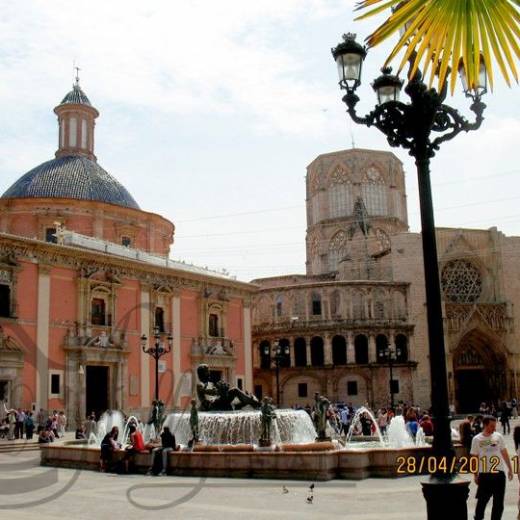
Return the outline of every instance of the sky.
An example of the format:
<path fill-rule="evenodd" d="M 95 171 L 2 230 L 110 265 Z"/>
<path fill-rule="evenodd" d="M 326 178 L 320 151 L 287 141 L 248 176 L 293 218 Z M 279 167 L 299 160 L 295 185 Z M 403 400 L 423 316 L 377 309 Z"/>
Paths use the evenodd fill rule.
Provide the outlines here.
<path fill-rule="evenodd" d="M 52 110 L 72 87 L 74 61 L 80 68 L 80 84 L 100 114 L 96 127 L 96 153 L 99 163 L 128 189 L 143 210 L 161 214 L 177 226 L 171 257 L 215 269 L 225 269 L 241 280 L 305 271 L 305 167 L 320 154 L 355 147 L 393 151 L 403 163 L 406 174 L 410 231 L 420 231 L 417 183 L 414 162 L 403 149 L 390 148 L 380 131 L 355 125 L 346 115 L 331 50 L 346 32 L 356 32 L 360 41 L 372 32 L 382 17 L 355 22 L 354 0 L 240 0 L 103 1 L 4 1 L 0 18 L 0 194 L 32 167 L 53 158 L 57 145 L 57 122 Z M 493 92 L 484 97 L 487 108 L 482 128 L 444 144 L 431 164 L 436 226 L 487 229 L 494 226 L 507 235 L 520 235 L 520 169 L 518 159 L 520 128 L 519 89 L 497 81 Z M 388 43 L 370 50 L 364 66 L 358 111 L 367 113 L 376 103 L 371 85 L 392 46 Z M 470 103 L 459 90 L 446 101 L 471 119 Z"/>

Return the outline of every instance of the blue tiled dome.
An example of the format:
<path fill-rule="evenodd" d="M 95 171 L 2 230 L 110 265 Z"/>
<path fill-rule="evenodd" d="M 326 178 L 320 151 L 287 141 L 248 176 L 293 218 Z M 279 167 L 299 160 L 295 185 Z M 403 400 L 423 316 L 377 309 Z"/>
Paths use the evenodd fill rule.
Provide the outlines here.
<path fill-rule="evenodd" d="M 80 104 L 90 106 L 92 106 L 89 99 L 80 87 L 79 84 L 75 84 L 72 89 L 63 99 L 59 105 L 68 104 Z"/>
<path fill-rule="evenodd" d="M 128 191 L 115 179 L 95 162 L 85 157 L 79 156 L 66 156 L 45 162 L 31 170 L 19 179 L 3 194 L 1 198 L 65 198 L 103 202 L 131 208 L 139 209 L 138 205 Z"/>

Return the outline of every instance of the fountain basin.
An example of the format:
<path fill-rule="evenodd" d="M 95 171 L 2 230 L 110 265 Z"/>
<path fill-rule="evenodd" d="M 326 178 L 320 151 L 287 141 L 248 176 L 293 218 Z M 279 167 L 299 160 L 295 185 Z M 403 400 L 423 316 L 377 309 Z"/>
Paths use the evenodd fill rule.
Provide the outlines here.
<path fill-rule="evenodd" d="M 334 478 L 356 480 L 372 477 L 396 478 L 408 475 L 398 473 L 398 457 L 412 457 L 417 460 L 431 455 L 431 447 L 383 448 L 371 448 L 354 450 L 344 449 L 328 449 L 324 451 L 312 450 L 311 444 L 304 448 L 300 445 L 297 452 L 292 451 L 288 445 L 285 451 L 256 449 L 251 446 L 240 448 L 247 451 L 237 451 L 232 446 L 211 446 L 211 450 L 177 451 L 169 454 L 168 474 L 180 476 L 256 478 L 307 480 L 330 480 Z M 81 447 L 77 445 L 41 445 L 41 466 L 47 466 L 99 470 L 100 449 L 96 447 Z M 135 468 L 136 473 L 146 473 L 151 464 L 151 455 L 146 453 L 136 455 Z M 463 455 L 463 447 L 456 444 L 455 449 L 457 456 Z M 124 452 L 117 452 L 115 461 L 124 456 Z M 311 443 L 318 445 L 329 443 Z"/>

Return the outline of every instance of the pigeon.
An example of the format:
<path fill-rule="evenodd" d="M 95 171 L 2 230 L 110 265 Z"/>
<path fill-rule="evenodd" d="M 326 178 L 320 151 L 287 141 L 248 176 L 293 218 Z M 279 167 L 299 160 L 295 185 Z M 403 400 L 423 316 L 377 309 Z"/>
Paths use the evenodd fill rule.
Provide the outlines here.
<path fill-rule="evenodd" d="M 310 493 L 306 500 L 308 504 L 312 504 L 313 502 L 313 497 L 312 493 Z"/>
<path fill-rule="evenodd" d="M 314 489 L 315 485 L 316 484 L 312 483 L 309 488 L 311 494 L 312 494 Z"/>
<path fill-rule="evenodd" d="M 285 485 L 284 486 L 283 484 L 282 489 L 283 494 L 285 494 L 289 493 L 289 491 Z"/>

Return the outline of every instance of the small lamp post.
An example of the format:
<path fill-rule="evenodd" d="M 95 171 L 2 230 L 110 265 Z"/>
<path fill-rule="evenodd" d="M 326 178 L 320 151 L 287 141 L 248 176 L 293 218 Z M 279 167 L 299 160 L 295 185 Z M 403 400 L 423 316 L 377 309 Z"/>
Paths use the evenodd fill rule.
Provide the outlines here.
<path fill-rule="evenodd" d="M 159 402 L 159 359 L 164 355 L 170 353 L 173 345 L 173 338 L 170 332 L 167 337 L 167 343 L 166 347 L 161 339 L 161 334 L 158 327 L 154 327 L 154 341 L 152 346 L 148 346 L 148 338 L 144 333 L 140 339 L 141 345 L 143 352 L 151 356 L 155 359 L 155 400 Z"/>
<path fill-rule="evenodd" d="M 273 344 L 272 351 L 270 351 L 269 345 L 265 345 L 264 352 L 265 356 L 272 356 L 271 361 L 274 361 L 276 373 L 276 385 L 277 407 L 280 408 L 280 384 L 279 379 L 280 363 L 290 354 L 289 345 L 281 346 L 279 341 L 277 341 Z"/>
<path fill-rule="evenodd" d="M 437 460 L 438 471 L 431 476 L 429 481 L 422 484 L 427 505 L 428 519 L 449 518 L 467 519 L 468 482 L 456 478 L 455 465 L 451 463 L 455 455 L 451 439 L 449 400 L 442 312 L 441 293 L 430 177 L 430 161 L 442 143 L 452 139 L 462 132 L 477 130 L 481 125 L 486 105 L 480 100 L 487 90 L 487 77 L 484 62 L 481 57 L 478 84 L 468 85 L 463 73 L 461 77 L 465 94 L 473 100 L 469 108 L 475 115 L 475 122 L 470 122 L 454 108 L 444 103 L 447 93 L 447 81 L 438 92 L 424 83 L 421 73 L 417 70 L 408 82 L 404 90 L 411 100 L 407 103 L 398 100 L 402 82 L 387 69 L 383 69 L 383 75 L 375 80 L 372 86 L 377 93 L 378 103 L 372 111 L 361 117 L 355 111 L 359 98 L 355 92 L 361 83 L 362 62 L 366 56 L 366 50 L 355 42 L 355 35 L 349 33 L 343 36 L 344 41 L 331 51 L 338 68 L 340 87 L 347 91 L 342 99 L 347 106 L 347 112 L 354 122 L 370 127 L 374 126 L 384 134 L 390 146 L 406 148 L 415 160 L 418 178 L 426 298 L 432 407 L 434 427 L 432 454 Z M 441 471 L 442 462 L 455 470 L 448 472 Z M 412 68 L 417 53 L 411 52 L 409 61 Z"/>
<path fill-rule="evenodd" d="M 394 410 L 395 408 L 394 398 L 393 379 L 393 366 L 394 362 L 398 360 L 401 354 L 401 350 L 393 345 L 389 344 L 387 347 L 379 351 L 379 356 L 382 361 L 387 361 L 388 363 L 390 375 L 389 385 L 391 409 Z"/>

